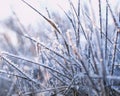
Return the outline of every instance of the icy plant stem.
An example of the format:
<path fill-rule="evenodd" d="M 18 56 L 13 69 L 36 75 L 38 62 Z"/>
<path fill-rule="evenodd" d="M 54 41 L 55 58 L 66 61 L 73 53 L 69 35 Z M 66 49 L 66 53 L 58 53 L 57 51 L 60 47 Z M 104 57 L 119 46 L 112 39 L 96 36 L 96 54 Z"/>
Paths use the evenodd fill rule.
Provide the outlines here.
<path fill-rule="evenodd" d="M 24 75 L 27 79 L 28 77 L 28 80 L 30 80 L 35 83 L 42 86 L 44 88 L 41 84 L 41 83 L 35 80 L 30 76 L 24 72 L 23 73 L 22 69 L 17 66 L 15 65 L 17 64 L 15 64 L 8 59 L 6 57 L 2 56 L 2 59 L 12 66 L 14 68 Z"/>
<path fill-rule="evenodd" d="M 41 66 L 48 69 L 61 75 L 69 79 L 72 79 L 67 76 L 56 70 L 50 67 L 43 64 L 40 64 L 28 59 L 18 56 L 7 53 L 3 53 L 6 55 L 20 59 L 34 64 L 37 65 Z M 19 68 L 18 67 L 18 69 L 19 69 Z"/>
<path fill-rule="evenodd" d="M 102 40 L 102 16 L 101 12 L 102 14 L 101 9 L 101 0 L 99 0 L 99 16 L 100 22 L 100 26 L 101 38 Z"/>
<path fill-rule="evenodd" d="M 119 29 L 116 34 L 114 45 L 113 55 L 112 60 L 112 66 L 111 75 L 113 75 L 114 71 L 114 67 L 116 54 L 117 42 L 119 34 Z"/>
<path fill-rule="evenodd" d="M 78 25 L 77 34 L 78 32 L 77 38 L 78 36 L 77 41 L 77 45 L 79 48 L 80 44 L 79 46 L 80 42 L 80 0 L 78 0 L 78 17 L 77 15 L 78 19 Z"/>

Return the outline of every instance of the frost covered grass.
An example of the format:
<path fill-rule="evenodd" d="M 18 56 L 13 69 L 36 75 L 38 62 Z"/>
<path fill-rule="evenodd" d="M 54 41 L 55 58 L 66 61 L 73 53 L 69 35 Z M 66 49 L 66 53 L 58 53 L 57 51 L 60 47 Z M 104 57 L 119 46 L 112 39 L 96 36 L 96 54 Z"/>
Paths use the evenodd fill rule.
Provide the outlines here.
<path fill-rule="evenodd" d="M 40 29 L 36 32 L 31 29 L 24 27 L 17 16 L 17 14 L 13 11 L 14 18 L 10 18 L 9 22 L 5 22 L 5 26 L 16 33 L 16 37 L 18 38 L 18 42 L 17 46 L 13 46 L 12 41 L 11 43 L 10 37 L 3 33 L 3 39 L 8 42 L 3 43 L 3 49 L 7 44 L 9 47 L 0 52 L 1 62 L 0 70 L 1 74 L 12 82 L 11 86 L 9 86 L 6 96 L 10 96 L 14 94 L 22 96 L 120 96 L 120 79 L 119 75 L 120 69 L 119 65 L 120 61 L 120 41 L 119 37 L 120 29 L 120 13 L 115 12 L 111 7 L 108 0 L 106 0 L 105 7 L 105 13 L 102 12 L 102 0 L 98 0 L 98 15 L 95 14 L 93 7 L 90 1 L 87 1 L 90 3 L 85 5 L 81 0 L 78 0 L 77 6 L 70 0 L 68 2 L 70 6 L 70 10 L 68 12 L 64 11 L 64 7 L 59 6 L 64 13 L 66 17 L 59 17 L 56 13 L 52 13 L 47 9 L 48 16 L 45 16 L 35 8 L 26 1 L 20 0 L 29 7 L 40 15 L 51 27 L 45 26 L 44 29 Z M 112 24 L 109 21 L 109 19 L 113 21 Z"/>

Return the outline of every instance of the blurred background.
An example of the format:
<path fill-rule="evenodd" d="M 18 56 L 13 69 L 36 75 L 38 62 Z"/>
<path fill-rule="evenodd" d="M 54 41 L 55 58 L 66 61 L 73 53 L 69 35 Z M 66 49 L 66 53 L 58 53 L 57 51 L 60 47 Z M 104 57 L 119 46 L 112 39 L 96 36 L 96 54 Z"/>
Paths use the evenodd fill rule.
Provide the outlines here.
<path fill-rule="evenodd" d="M 27 96 L 22 93 L 29 94 L 28 96 L 34 96 L 34 91 L 40 89 L 40 85 L 43 81 L 42 85 L 49 88 L 54 88 L 57 86 L 62 85 L 65 83 L 57 82 L 59 75 L 53 72 L 53 74 L 44 68 L 39 66 L 39 64 L 33 64 L 33 62 L 28 62 L 27 59 L 32 60 L 38 63 L 48 66 L 65 74 L 70 75 L 62 69 L 70 69 L 69 64 L 66 58 L 71 59 L 70 64 L 74 64 L 77 62 L 72 61 L 66 46 L 64 43 L 67 39 L 70 46 L 70 53 L 73 57 L 78 58 L 74 56 L 76 56 L 75 49 L 77 48 L 79 49 L 76 43 L 76 36 L 73 32 L 78 28 L 77 24 L 79 20 L 77 22 L 77 17 L 74 17 L 76 13 L 73 12 L 78 9 L 78 0 L 0 0 L 0 53 L 1 57 L 0 66 L 0 96 Z M 91 22 L 88 18 L 91 17 L 95 24 L 92 24 L 98 27 L 100 22 L 99 19 L 99 4 L 98 0 L 82 0 L 80 8 L 81 13 L 80 14 L 80 19 L 86 32 L 86 35 L 90 33 L 87 31 L 93 32 L 89 29 L 92 28 Z M 119 21 L 120 17 L 119 18 L 120 12 L 120 0 L 109 0 L 109 3 L 112 9 L 117 20 Z M 114 22 L 111 15 L 109 13 L 108 18 L 108 30 L 110 31 L 108 35 L 111 41 L 114 41 L 115 33 L 115 27 Z M 81 48 L 82 52 L 80 52 L 83 57 L 87 58 L 86 53 L 87 55 L 88 42 L 85 38 L 84 34 L 82 31 L 80 40 Z M 103 25 L 103 30 L 105 33 L 106 9 L 106 0 L 101 0 L 101 9 Z M 37 12 L 31 8 L 22 1 L 25 1 L 39 11 Z M 111 56 L 111 47 L 113 50 L 113 46 L 108 42 L 108 49 Z M 55 25 L 62 32 L 63 38 L 55 29 Z M 118 52 L 117 56 L 116 63 L 120 63 L 120 55 Z M 61 59 L 61 56 L 54 54 L 56 52 L 65 56 L 65 60 Z M 61 81 L 69 82 L 69 78 L 67 81 L 64 76 L 63 76 Z M 94 44 L 96 37 L 93 36 L 91 40 Z M 49 96 L 44 94 L 38 94 L 37 96 Z M 73 25 L 68 17 L 69 15 L 73 21 Z M 95 49 L 96 59 L 98 54 L 96 53 L 97 48 L 93 48 Z M 55 23 L 54 28 L 50 26 Z M 74 75 L 72 71 L 70 70 L 70 74 Z M 61 67 L 60 63 L 66 66 Z M 54 76 L 58 76 L 57 79 L 53 78 Z M 42 16 L 37 13 L 41 12 Z M 58 95 L 49 95 L 52 96 L 60 96 Z M 53 23 L 49 22 L 50 19 Z M 33 92 L 33 94 L 31 95 L 30 92 Z M 73 9 L 71 5 L 75 7 Z M 39 80 L 40 84 L 37 84 Z M 55 86 L 53 83 L 55 80 Z M 48 18 L 49 20 L 44 19 Z M 56 93 L 54 92 L 49 94 Z M 72 26 L 75 25 L 76 27 Z M 64 41 L 63 36 L 65 39 Z M 107 61 L 110 62 L 112 61 Z M 118 69 L 120 72 L 119 68 Z"/>

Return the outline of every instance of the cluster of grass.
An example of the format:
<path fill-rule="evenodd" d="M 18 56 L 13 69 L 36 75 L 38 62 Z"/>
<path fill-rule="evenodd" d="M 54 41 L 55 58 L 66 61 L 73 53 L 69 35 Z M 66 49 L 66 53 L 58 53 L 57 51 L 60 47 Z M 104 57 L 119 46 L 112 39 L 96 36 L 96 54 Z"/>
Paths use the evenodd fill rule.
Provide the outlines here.
<path fill-rule="evenodd" d="M 5 66 L 5 65 L 10 66 L 4 70 L 0 70 L 0 72 L 12 76 L 8 77 L 13 81 L 11 87 L 9 88 L 7 96 L 9 96 L 13 93 L 19 94 L 21 96 L 120 96 L 120 91 L 119 87 L 120 81 L 120 77 L 116 76 L 120 73 L 119 64 L 120 60 L 119 59 L 120 52 L 119 48 L 120 18 L 120 14 L 116 15 L 109 4 L 108 0 L 106 0 L 105 19 L 104 21 L 103 18 L 102 5 L 101 0 L 98 0 L 98 11 L 99 15 L 96 17 L 99 17 L 99 22 L 95 21 L 95 16 L 92 4 L 90 7 L 82 5 L 82 0 L 78 0 L 77 6 L 70 0 L 69 0 L 70 8 L 69 12 L 67 12 L 62 9 L 69 23 L 69 28 L 65 28 L 66 22 L 62 22 L 62 18 L 57 17 L 61 20 L 60 21 L 55 19 L 56 17 L 52 17 L 47 9 L 48 16 L 49 17 L 45 16 L 35 8 L 27 2 L 23 0 L 20 0 L 24 3 L 29 7 L 40 15 L 45 20 L 51 25 L 52 29 L 48 29 L 48 31 L 45 37 L 41 43 L 41 37 L 37 39 L 33 37 L 28 34 L 29 33 L 26 29 L 22 24 L 17 16 L 14 11 L 13 13 L 16 19 L 14 26 L 9 26 L 12 30 L 16 32 L 17 34 L 19 45 L 16 49 L 11 45 L 7 36 L 5 36 L 8 44 L 11 48 L 8 52 L 2 51 L 0 55 L 1 59 L 1 64 Z M 109 30 L 109 18 L 114 21 L 112 25 L 111 25 L 114 30 Z M 24 56 L 21 56 L 22 51 L 24 54 Z M 18 24 L 20 26 L 15 26 Z M 27 70 L 26 65 L 28 68 Z M 40 32 L 37 33 L 40 34 Z M 33 70 L 33 72 L 30 71 Z M 17 88 L 17 90 L 14 89 Z"/>

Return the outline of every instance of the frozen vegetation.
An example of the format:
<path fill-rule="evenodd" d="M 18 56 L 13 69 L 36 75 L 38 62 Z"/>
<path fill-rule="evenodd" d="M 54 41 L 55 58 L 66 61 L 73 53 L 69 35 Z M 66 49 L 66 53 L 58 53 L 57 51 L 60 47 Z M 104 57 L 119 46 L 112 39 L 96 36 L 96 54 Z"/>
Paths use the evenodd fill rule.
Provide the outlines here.
<path fill-rule="evenodd" d="M 74 3 L 73 0 L 68 0 L 69 10 L 65 10 L 63 6 L 57 5 L 63 13 L 62 14 L 56 11 L 54 12 L 48 9 L 49 7 L 43 10 L 47 11 L 45 15 L 38 9 L 33 5 L 25 0 L 21 0 L 23 4 L 39 15 L 42 19 L 38 20 L 36 24 L 29 24 L 29 26 L 24 26 L 24 25 L 14 9 L 12 9 L 12 16 L 5 20 L 0 22 L 0 77 L 0 96 L 120 96 L 120 7 L 120 2 L 114 6 L 109 2 L 111 0 L 97 0 L 96 8 L 91 0 L 86 1 L 88 2 L 82 2 L 85 0 L 77 0 L 77 3 Z M 113 0 L 116 2 L 120 0 Z M 35 18 L 34 16 L 31 20 Z"/>

